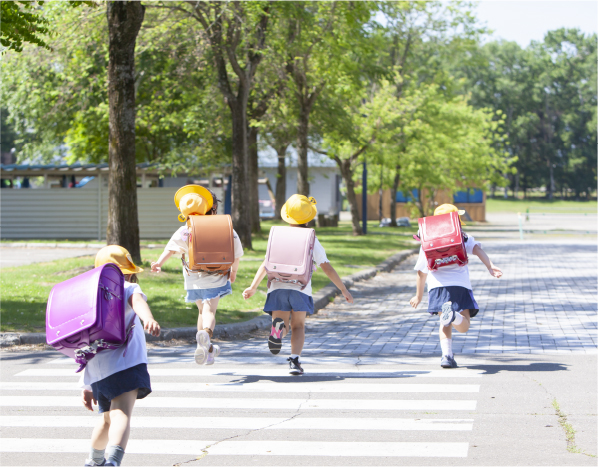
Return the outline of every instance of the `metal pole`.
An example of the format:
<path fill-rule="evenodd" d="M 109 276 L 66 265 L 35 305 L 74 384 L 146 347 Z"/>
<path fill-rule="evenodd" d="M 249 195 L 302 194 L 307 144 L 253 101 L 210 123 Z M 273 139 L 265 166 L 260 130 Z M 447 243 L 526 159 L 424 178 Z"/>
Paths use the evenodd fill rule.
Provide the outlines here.
<path fill-rule="evenodd" d="M 224 213 L 230 215 L 232 212 L 232 175 L 228 175 L 228 185 L 225 193 L 224 208 Z"/>
<path fill-rule="evenodd" d="M 522 217 L 522 215 L 519 211 L 518 216 L 519 226 L 520 240 L 522 240 L 524 239 L 523 234 Z"/>
<path fill-rule="evenodd" d="M 367 234 L 367 166 L 365 161 L 363 162 L 362 183 L 362 231 L 364 235 Z"/>

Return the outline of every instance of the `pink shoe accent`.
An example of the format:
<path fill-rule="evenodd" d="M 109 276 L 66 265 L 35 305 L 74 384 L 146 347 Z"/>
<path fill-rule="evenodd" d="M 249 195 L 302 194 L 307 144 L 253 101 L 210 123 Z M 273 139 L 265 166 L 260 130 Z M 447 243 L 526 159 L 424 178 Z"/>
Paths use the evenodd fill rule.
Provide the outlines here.
<path fill-rule="evenodd" d="M 271 335 L 278 339 L 281 339 L 282 333 L 282 328 L 278 331 L 277 332 L 274 326 L 272 326 Z"/>

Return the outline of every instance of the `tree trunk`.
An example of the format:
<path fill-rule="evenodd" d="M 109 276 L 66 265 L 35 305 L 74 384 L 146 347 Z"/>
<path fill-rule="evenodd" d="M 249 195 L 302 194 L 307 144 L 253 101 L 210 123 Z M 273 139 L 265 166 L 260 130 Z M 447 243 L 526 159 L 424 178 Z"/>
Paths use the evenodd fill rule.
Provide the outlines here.
<path fill-rule="evenodd" d="M 549 161 L 548 166 L 549 164 L 549 175 L 550 175 L 548 191 L 547 195 L 548 199 L 552 201 L 554 197 L 555 185 L 553 164 Z"/>
<path fill-rule="evenodd" d="M 308 150 L 308 130 L 310 110 L 305 105 L 301 105 L 299 120 L 297 140 L 298 167 L 297 190 L 298 194 L 309 196 L 310 190 L 308 176 L 308 162 L 307 158 Z"/>
<path fill-rule="evenodd" d="M 255 233 L 260 233 L 261 229 L 259 211 L 259 187 L 258 180 L 259 176 L 258 159 L 258 127 L 249 127 L 248 132 L 248 168 L 247 172 L 248 176 L 249 198 L 250 208 L 250 215 L 251 231 Z"/>
<path fill-rule="evenodd" d="M 360 223 L 358 207 L 357 202 L 357 198 L 355 193 L 353 175 L 353 169 L 349 159 L 343 160 L 338 159 L 336 161 L 346 186 L 347 192 L 347 197 L 350 207 L 352 222 L 353 235 L 358 236 L 363 234 L 363 232 Z"/>
<path fill-rule="evenodd" d="M 515 178 L 515 191 L 514 196 L 515 194 L 515 199 L 519 199 L 519 189 L 520 176 L 519 172 L 517 172 Z"/>
<path fill-rule="evenodd" d="M 392 187 L 391 191 L 390 210 L 390 220 L 391 218 L 390 226 L 395 227 L 397 226 L 396 209 L 396 200 L 400 178 L 400 166 L 397 164 L 395 176 Z"/>
<path fill-rule="evenodd" d="M 135 75 L 134 71 L 136 38 L 143 22 L 145 7 L 138 1 L 108 1 L 107 6 L 107 18 L 109 33 L 108 94 L 109 108 L 109 168 L 108 189 L 109 204 L 107 226 L 107 244 L 117 244 L 127 249 L 136 263 L 141 262 L 139 238 L 135 141 Z"/>
<path fill-rule="evenodd" d="M 244 248 L 252 249 L 252 243 L 250 219 L 250 209 L 248 205 L 247 175 L 246 171 L 247 165 L 247 95 L 248 93 L 246 89 L 239 89 L 238 98 L 233 102 L 228 102 L 231 110 L 232 122 L 232 203 L 231 215 L 234 227 L 242 243 Z"/>
<path fill-rule="evenodd" d="M 275 217 L 277 220 L 281 220 L 281 209 L 286 200 L 286 151 L 289 144 L 283 144 L 276 149 L 278 156 L 278 161 L 277 176 L 275 198 L 276 207 L 275 208 Z"/>

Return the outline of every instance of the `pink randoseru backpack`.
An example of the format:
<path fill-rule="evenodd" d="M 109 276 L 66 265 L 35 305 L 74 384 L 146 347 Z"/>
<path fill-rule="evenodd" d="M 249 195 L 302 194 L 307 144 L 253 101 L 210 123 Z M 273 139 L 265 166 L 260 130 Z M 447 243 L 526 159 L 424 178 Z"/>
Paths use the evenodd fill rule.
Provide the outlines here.
<path fill-rule="evenodd" d="M 279 226 L 273 226 L 270 231 L 265 263 L 268 279 L 268 288 L 273 281 L 289 283 L 300 285 L 302 291 L 310 281 L 313 271 L 313 252 L 315 241 L 315 229 L 306 228 Z"/>
<path fill-rule="evenodd" d="M 46 314 L 46 342 L 62 353 L 75 359 L 80 366 L 77 372 L 81 371 L 97 352 L 106 349 L 114 349 L 127 343 L 132 327 L 127 331 L 125 323 L 125 309 L 124 276 L 117 266 L 109 263 L 72 278 L 54 286 L 49 296 Z"/>

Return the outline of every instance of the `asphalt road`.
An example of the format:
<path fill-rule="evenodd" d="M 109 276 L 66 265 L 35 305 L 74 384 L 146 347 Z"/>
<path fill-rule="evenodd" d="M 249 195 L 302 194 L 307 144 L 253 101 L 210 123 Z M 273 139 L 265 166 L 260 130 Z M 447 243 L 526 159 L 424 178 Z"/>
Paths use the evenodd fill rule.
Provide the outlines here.
<path fill-rule="evenodd" d="M 444 370 L 438 366 L 438 356 L 388 357 L 305 357 L 305 376 L 289 377 L 283 357 L 266 356 L 267 351 L 251 356 L 243 355 L 244 342 L 224 343 L 222 356 L 214 367 L 194 365 L 191 346 L 149 350 L 154 393 L 136 405 L 131 438 L 123 466 L 181 465 L 232 466 L 447 465 L 596 465 L 596 439 L 596 355 L 480 355 L 460 356 L 460 369 Z M 76 382 L 75 365 L 53 352 L 3 353 L 1 375 L 2 466 L 48 465 L 53 466 L 82 465 L 89 446 L 89 437 L 97 415 L 89 413 L 80 406 Z M 567 439 L 553 404 L 556 399 L 567 422 L 576 429 L 574 445 L 587 454 L 567 452 Z"/>

